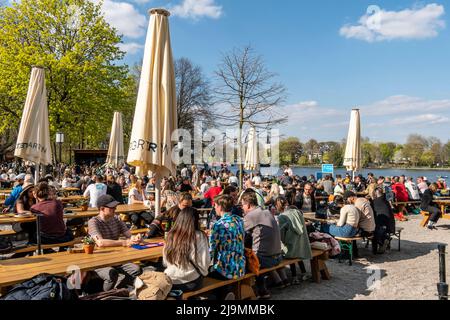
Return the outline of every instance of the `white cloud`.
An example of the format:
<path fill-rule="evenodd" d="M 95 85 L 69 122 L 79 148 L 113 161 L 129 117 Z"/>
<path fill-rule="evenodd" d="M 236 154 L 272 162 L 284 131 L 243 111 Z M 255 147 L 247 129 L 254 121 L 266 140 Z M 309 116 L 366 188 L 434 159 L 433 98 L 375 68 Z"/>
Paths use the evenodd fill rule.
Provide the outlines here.
<path fill-rule="evenodd" d="M 450 122 L 449 118 L 445 116 L 434 114 L 422 114 L 414 116 L 398 118 L 389 121 L 389 125 L 425 125 L 427 126 L 437 124 L 441 124 Z"/>
<path fill-rule="evenodd" d="M 138 43 L 132 42 L 130 43 L 121 43 L 119 44 L 119 48 L 123 51 L 127 52 L 127 53 L 132 55 L 137 53 L 141 51 L 144 47 L 144 45 Z"/>
<path fill-rule="evenodd" d="M 146 16 L 142 15 L 132 4 L 125 2 L 117 2 L 109 0 L 104 0 L 102 8 L 103 13 L 105 14 L 105 18 L 107 22 L 118 30 L 118 32 L 126 37 L 133 38 L 138 38 L 145 34 L 147 23 Z M 95 3 L 99 3 L 99 0 L 91 0 Z"/>
<path fill-rule="evenodd" d="M 399 114 L 423 112 L 434 112 L 446 110 L 450 110 L 450 99 L 438 100 L 426 100 L 421 98 L 402 95 L 396 95 L 374 103 L 370 105 L 361 107 L 365 114 L 372 116 L 382 116 Z"/>
<path fill-rule="evenodd" d="M 184 18 L 190 18 L 196 20 L 200 18 L 205 17 L 217 19 L 221 17 L 223 11 L 221 6 L 216 5 L 215 0 L 183 0 L 182 3 L 171 8 L 170 10 L 173 15 L 178 16 Z"/>
<path fill-rule="evenodd" d="M 419 39 L 432 38 L 437 36 L 439 31 L 447 26 L 442 18 L 445 13 L 444 6 L 434 3 L 421 7 L 416 7 L 399 11 L 386 11 L 374 6 L 369 7 L 368 12 L 360 18 L 358 25 L 345 25 L 340 30 L 340 34 L 347 38 L 353 38 L 370 42 L 398 39 Z"/>

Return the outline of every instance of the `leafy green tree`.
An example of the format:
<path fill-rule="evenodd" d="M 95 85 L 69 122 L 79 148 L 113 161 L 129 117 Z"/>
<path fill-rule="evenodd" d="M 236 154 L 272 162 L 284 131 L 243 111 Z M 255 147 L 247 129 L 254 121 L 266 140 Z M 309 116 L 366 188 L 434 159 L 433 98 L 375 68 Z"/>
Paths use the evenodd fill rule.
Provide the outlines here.
<path fill-rule="evenodd" d="M 302 155 L 303 149 L 302 145 L 299 139 L 295 137 L 290 137 L 281 141 L 280 140 L 279 148 L 280 158 L 283 159 L 285 164 L 293 164 L 297 163 L 301 155 Z"/>
<path fill-rule="evenodd" d="M 420 157 L 424 152 L 428 145 L 427 141 L 423 136 L 415 134 L 411 134 L 413 135 L 409 135 L 407 139 L 407 143 L 405 144 L 402 152 L 404 157 L 406 157 L 410 161 L 413 166 L 417 166 L 420 161 Z"/>
<path fill-rule="evenodd" d="M 430 149 L 429 151 L 425 151 L 420 157 L 420 160 L 421 164 L 426 166 L 431 167 L 434 165 L 435 161 L 435 155 Z"/>
<path fill-rule="evenodd" d="M 394 143 L 388 142 L 390 143 L 380 143 L 379 148 L 381 158 L 381 162 L 384 164 L 388 164 L 392 162 L 393 162 L 393 160 L 395 153 L 396 144 Z"/>
<path fill-rule="evenodd" d="M 46 83 L 48 94 L 49 115 L 51 136 L 61 129 L 65 134 L 66 142 L 79 147 L 98 147 L 99 143 L 107 141 L 107 134 L 110 130 L 114 111 L 123 111 L 125 120 L 129 118 L 133 111 L 136 93 L 133 89 L 135 85 L 129 74 L 127 65 L 116 65 L 125 55 L 118 47 L 122 38 L 105 20 L 101 10 L 101 5 L 88 0 L 24 0 L 15 2 L 10 6 L 0 7 L 0 117 L 1 123 L 0 134 L 18 126 L 27 92 L 31 66 L 38 65 L 46 68 Z M 127 132 L 126 125 L 123 132 Z"/>

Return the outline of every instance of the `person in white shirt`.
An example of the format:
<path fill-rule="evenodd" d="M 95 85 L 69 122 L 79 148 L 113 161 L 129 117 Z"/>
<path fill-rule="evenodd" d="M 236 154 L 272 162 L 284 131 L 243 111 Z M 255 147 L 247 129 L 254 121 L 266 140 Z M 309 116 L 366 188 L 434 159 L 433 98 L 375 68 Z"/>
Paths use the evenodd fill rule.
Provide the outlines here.
<path fill-rule="evenodd" d="M 173 283 L 172 290 L 180 290 L 184 292 L 196 290 L 202 286 L 203 277 L 208 276 L 208 269 L 211 262 L 208 239 L 205 233 L 199 229 L 198 214 L 193 208 L 186 208 L 181 210 L 177 217 L 176 222 L 168 234 L 163 251 L 163 265 L 168 267 L 163 272 L 170 277 Z"/>
<path fill-rule="evenodd" d="M 128 199 L 128 205 L 135 204 L 143 204 L 146 199 L 143 183 L 143 179 L 138 179 L 134 187 L 130 189 Z M 148 225 L 154 220 L 154 215 L 146 211 L 141 212 L 134 212 L 129 216 L 131 221 L 133 225 L 132 229 L 139 228 L 144 222 L 144 225 Z"/>
<path fill-rule="evenodd" d="M 409 194 L 411 200 L 421 200 L 419 190 L 417 186 L 413 181 L 413 178 L 411 177 L 409 178 L 408 178 L 405 184 L 405 186 Z"/>
<path fill-rule="evenodd" d="M 230 173 L 230 175 L 228 179 L 228 183 L 230 184 L 235 183 L 233 184 L 239 185 L 239 180 L 234 173 Z"/>
<path fill-rule="evenodd" d="M 258 172 L 253 178 L 252 181 L 255 186 L 260 186 L 262 184 L 262 180 L 260 175 L 259 174 Z"/>
<path fill-rule="evenodd" d="M 205 182 L 201 185 L 200 190 L 201 194 L 205 194 L 211 186 L 210 184 L 212 180 L 212 178 L 211 177 L 207 177 L 205 180 Z"/>
<path fill-rule="evenodd" d="M 107 192 L 107 188 L 106 184 L 103 183 L 103 177 L 99 175 L 95 176 L 95 183 L 88 186 L 84 192 L 83 195 L 84 197 L 88 197 L 90 198 L 89 203 L 89 207 L 96 207 L 97 203 L 97 199 L 102 195 L 105 195 Z"/>
<path fill-rule="evenodd" d="M 189 173 L 187 167 L 185 166 L 181 171 L 181 176 L 184 177 L 189 177 Z"/>

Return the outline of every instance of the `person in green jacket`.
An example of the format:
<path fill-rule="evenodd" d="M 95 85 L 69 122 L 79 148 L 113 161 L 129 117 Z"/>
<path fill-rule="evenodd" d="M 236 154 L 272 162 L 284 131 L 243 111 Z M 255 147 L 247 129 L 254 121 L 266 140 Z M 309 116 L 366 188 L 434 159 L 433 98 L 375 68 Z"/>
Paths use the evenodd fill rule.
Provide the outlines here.
<path fill-rule="evenodd" d="M 278 222 L 280 230 L 283 256 L 288 259 L 293 259 L 298 258 L 302 260 L 310 260 L 312 256 L 311 248 L 308 234 L 302 213 L 294 206 L 289 206 L 289 204 L 285 197 L 279 196 L 275 202 L 277 211 L 281 214 L 278 217 Z M 300 282 L 297 276 L 296 269 L 296 265 L 292 264 L 290 267 L 293 279 L 293 284 L 297 284 Z M 301 261 L 300 266 L 302 273 L 305 273 L 304 263 Z"/>

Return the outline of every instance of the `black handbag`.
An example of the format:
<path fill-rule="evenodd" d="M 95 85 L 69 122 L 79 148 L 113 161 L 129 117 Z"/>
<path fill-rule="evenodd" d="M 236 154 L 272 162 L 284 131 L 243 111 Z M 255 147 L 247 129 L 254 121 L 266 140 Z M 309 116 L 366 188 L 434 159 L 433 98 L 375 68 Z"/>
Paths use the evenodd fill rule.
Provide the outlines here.
<path fill-rule="evenodd" d="M 0 254 L 7 254 L 12 252 L 13 250 L 13 244 L 10 238 L 0 237 Z"/>

